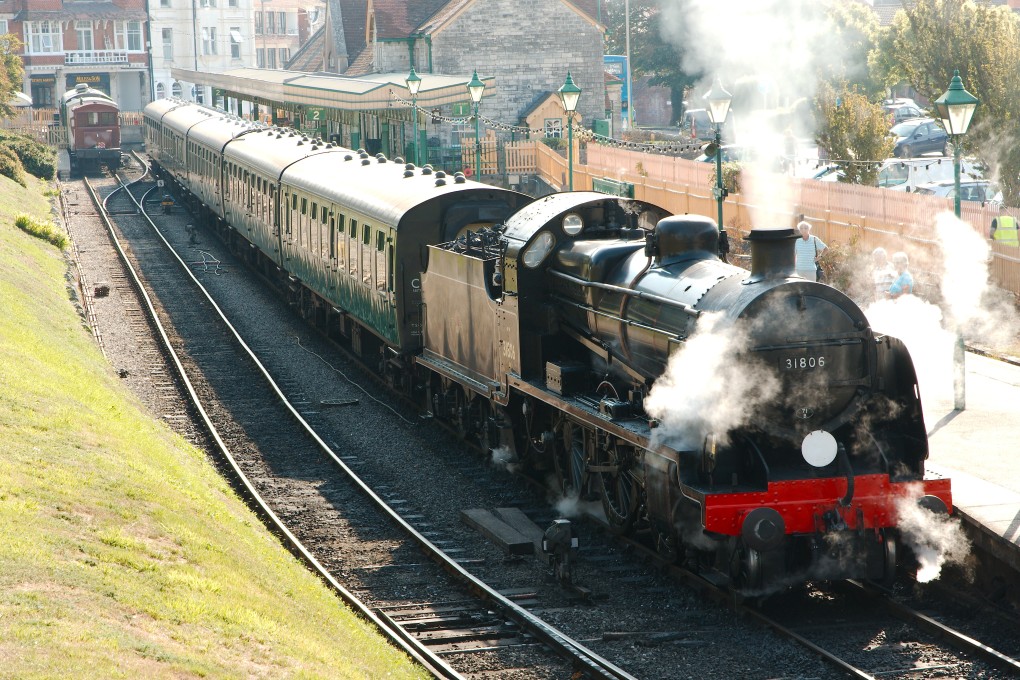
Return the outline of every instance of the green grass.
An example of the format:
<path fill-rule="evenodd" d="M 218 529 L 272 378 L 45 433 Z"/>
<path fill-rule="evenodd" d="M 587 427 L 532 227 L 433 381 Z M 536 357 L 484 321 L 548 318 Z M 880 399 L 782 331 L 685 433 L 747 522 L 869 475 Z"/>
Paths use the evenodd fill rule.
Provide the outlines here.
<path fill-rule="evenodd" d="M 30 179 L 28 189 L 0 178 L 0 678 L 296 678 L 427 677 L 358 619 L 271 537 L 198 451 L 146 413 L 106 364 L 67 296 L 67 263 L 58 249 L 13 227 L 14 215 L 23 212 L 44 223 L 50 213 L 43 183 Z"/>
<path fill-rule="evenodd" d="M 62 250 L 68 245 L 68 237 L 64 232 L 51 221 L 39 219 L 24 213 L 19 213 L 14 220 L 14 225 L 26 233 L 46 241 Z"/>

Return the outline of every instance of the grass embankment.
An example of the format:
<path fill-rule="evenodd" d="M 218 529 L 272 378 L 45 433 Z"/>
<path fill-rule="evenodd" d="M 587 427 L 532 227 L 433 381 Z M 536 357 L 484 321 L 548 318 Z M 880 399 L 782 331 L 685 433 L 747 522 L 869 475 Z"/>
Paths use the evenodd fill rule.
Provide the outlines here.
<path fill-rule="evenodd" d="M 105 362 L 67 296 L 66 264 L 59 249 L 14 227 L 15 214 L 28 213 L 44 220 L 50 217 L 45 185 L 30 179 L 28 189 L 0 177 L 0 678 L 365 677 L 422 677 L 426 675 L 349 612 L 267 532 L 198 451 L 146 413 Z"/>

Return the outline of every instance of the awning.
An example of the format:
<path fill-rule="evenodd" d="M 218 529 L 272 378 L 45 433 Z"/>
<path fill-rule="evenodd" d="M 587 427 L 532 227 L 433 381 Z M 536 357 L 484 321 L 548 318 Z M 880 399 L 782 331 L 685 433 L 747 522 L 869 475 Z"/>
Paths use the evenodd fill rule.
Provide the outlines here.
<path fill-rule="evenodd" d="M 232 43 L 239 44 L 243 42 L 242 36 L 240 32 L 236 30 L 230 30 L 230 35 Z"/>

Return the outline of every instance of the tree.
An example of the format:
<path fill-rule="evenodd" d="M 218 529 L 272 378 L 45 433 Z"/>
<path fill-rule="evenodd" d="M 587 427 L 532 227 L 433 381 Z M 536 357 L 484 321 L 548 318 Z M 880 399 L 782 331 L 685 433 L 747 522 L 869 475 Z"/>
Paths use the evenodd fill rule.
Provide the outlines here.
<path fill-rule="evenodd" d="M 824 38 L 824 42 L 816 47 L 819 77 L 837 88 L 844 82 L 857 87 L 863 94 L 878 99 L 884 92 L 884 81 L 872 75 L 871 56 L 878 47 L 881 32 L 878 17 L 870 7 L 858 2 L 832 2 L 828 9 L 827 18 L 829 29 Z"/>
<path fill-rule="evenodd" d="M 24 76 L 23 62 L 20 56 L 22 42 L 13 34 L 0 35 L 0 118 L 11 118 L 15 112 L 12 103 L 15 94 L 21 91 L 21 86 Z"/>
<path fill-rule="evenodd" d="M 837 89 L 827 83 L 822 83 L 815 101 L 815 106 L 819 146 L 827 151 L 830 158 L 842 164 L 844 175 L 841 181 L 872 185 L 877 183 L 878 165 L 874 160 L 887 158 L 891 154 L 894 142 L 886 136 L 888 122 L 881 106 L 873 103 L 855 87 L 844 83 Z"/>
<path fill-rule="evenodd" d="M 968 132 L 961 141 L 965 149 L 978 151 L 987 161 L 997 166 L 1007 202 L 1016 206 L 1020 197 L 1020 122 L 1015 94 L 1020 90 L 1020 20 L 1008 7 L 980 4 L 967 0 L 920 0 L 916 5 L 897 14 L 882 45 L 886 82 L 899 74 L 924 97 L 932 102 L 947 89 L 955 69 L 959 69 L 965 87 L 981 101 Z"/>
<path fill-rule="evenodd" d="M 671 91 L 673 125 L 678 122 L 683 113 L 683 107 L 677 104 L 685 100 L 688 90 L 703 78 L 702 72 L 689 73 L 684 70 L 684 47 L 670 42 L 664 30 L 661 2 L 657 0 L 630 0 L 630 36 L 632 76 L 650 76 L 649 84 L 667 86 Z M 611 54 L 626 54 L 625 0 L 606 0 L 604 18 L 607 28 L 606 53 Z"/>

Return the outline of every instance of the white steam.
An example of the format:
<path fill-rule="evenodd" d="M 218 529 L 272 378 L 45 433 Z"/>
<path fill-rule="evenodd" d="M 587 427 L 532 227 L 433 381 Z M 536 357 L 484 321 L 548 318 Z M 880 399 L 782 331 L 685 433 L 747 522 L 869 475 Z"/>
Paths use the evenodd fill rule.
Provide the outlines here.
<path fill-rule="evenodd" d="M 704 108 L 702 95 L 709 90 L 716 76 L 734 96 L 732 122 L 738 142 L 750 148 L 755 159 L 750 161 L 757 171 L 744 174 L 742 190 L 752 210 L 752 228 L 767 228 L 788 222 L 796 201 L 786 177 L 774 174 L 776 159 L 784 153 L 784 135 L 793 127 L 801 137 L 814 137 L 811 116 L 793 120 L 797 102 L 813 100 L 817 88 L 822 59 L 832 64 L 848 54 L 826 15 L 826 4 L 811 0 L 764 0 L 752 3 L 744 0 L 663 0 L 663 38 L 683 51 L 683 69 L 690 73 L 705 73 L 704 82 L 695 87 L 688 97 L 690 108 Z"/>
<path fill-rule="evenodd" d="M 901 539 L 911 548 L 918 562 L 917 579 L 919 583 L 927 583 L 939 577 L 943 567 L 949 564 L 964 565 L 971 551 L 971 546 L 964 534 L 960 523 L 947 515 L 934 513 L 918 505 L 917 501 L 923 493 L 923 486 L 913 484 L 908 495 L 897 499 L 896 508 Z"/>
<path fill-rule="evenodd" d="M 512 473 L 517 471 L 519 467 L 514 452 L 506 446 L 501 446 L 491 450 L 491 462 L 493 466 L 507 471 Z"/>
<path fill-rule="evenodd" d="M 726 434 L 749 421 L 759 405 L 775 397 L 779 390 L 779 381 L 771 370 L 758 368 L 744 361 L 735 361 L 733 357 L 747 350 L 747 334 L 722 322 L 723 314 L 706 314 L 700 318 L 697 330 L 678 351 L 671 356 L 666 370 L 653 386 L 645 402 L 646 412 L 660 423 L 652 432 L 653 444 L 664 444 L 679 450 L 699 450 L 708 434 L 713 434 L 724 441 Z"/>

